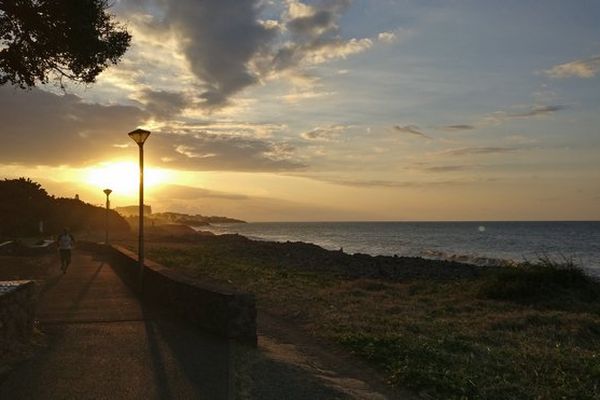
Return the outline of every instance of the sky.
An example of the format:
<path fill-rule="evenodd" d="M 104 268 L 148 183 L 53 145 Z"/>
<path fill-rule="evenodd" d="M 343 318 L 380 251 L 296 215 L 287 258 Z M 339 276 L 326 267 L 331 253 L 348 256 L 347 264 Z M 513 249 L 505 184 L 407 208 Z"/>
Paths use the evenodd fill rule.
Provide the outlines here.
<path fill-rule="evenodd" d="M 72 197 L 77 193 L 87 203 L 104 204 L 104 188 L 112 188 L 112 206 L 137 204 L 137 146 L 126 134 L 139 126 L 153 132 L 145 144 L 146 201 L 154 210 L 235 217 L 250 221 L 427 220 L 600 220 L 600 3 L 596 0 L 321 0 L 116 0 L 109 11 L 133 34 L 132 45 L 119 64 L 104 71 L 93 85 L 67 84 L 66 91 L 52 84 L 25 91 L 8 86 L 0 87 L 0 177 L 29 177 L 41 183 L 52 195 Z"/>

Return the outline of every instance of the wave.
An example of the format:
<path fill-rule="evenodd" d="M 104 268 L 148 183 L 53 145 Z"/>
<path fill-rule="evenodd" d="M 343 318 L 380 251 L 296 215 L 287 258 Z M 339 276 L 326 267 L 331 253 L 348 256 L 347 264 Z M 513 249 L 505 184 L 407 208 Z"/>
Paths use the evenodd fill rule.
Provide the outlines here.
<path fill-rule="evenodd" d="M 424 258 L 458 262 L 472 264 L 480 266 L 513 266 L 519 263 L 519 260 L 489 257 L 473 254 L 458 254 L 435 250 L 424 250 L 418 255 Z"/>

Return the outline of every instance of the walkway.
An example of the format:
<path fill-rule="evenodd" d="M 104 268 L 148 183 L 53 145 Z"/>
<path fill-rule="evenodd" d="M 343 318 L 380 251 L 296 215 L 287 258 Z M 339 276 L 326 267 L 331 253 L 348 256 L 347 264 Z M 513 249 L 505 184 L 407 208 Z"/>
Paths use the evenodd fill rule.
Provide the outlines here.
<path fill-rule="evenodd" d="M 43 331 L 47 334 L 48 345 L 38 356 L 18 368 L 0 385 L 0 399 L 199 399 L 216 400 L 233 398 L 230 374 L 230 355 L 233 345 L 210 336 L 144 308 L 129 289 L 105 262 L 85 253 L 74 255 L 72 264 L 66 275 L 62 275 L 57 267 L 40 297 L 38 315 Z"/>
<path fill-rule="evenodd" d="M 32 359 L 19 366 L 0 383 L 0 399 L 20 400 L 73 399 L 132 399 L 269 400 L 320 400 L 353 399 L 381 400 L 388 398 L 373 390 L 367 382 L 358 380 L 349 375 L 340 375 L 321 363 L 320 359 L 298 352 L 295 339 L 284 340 L 264 335 L 259 336 L 259 349 L 250 348 L 216 338 L 160 312 L 144 307 L 108 264 L 88 253 L 75 252 L 71 266 L 66 275 L 62 275 L 57 265 L 50 268 L 39 300 L 37 313 L 41 328 L 47 339 L 47 345 Z"/>

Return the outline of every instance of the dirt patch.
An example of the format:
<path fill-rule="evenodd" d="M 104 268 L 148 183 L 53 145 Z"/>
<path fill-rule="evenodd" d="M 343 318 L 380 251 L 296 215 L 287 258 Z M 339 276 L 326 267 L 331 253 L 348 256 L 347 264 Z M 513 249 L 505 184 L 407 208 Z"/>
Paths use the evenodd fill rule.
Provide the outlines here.
<path fill-rule="evenodd" d="M 418 399 L 414 394 L 397 389 L 391 389 L 382 376 L 377 371 L 335 344 L 309 335 L 297 326 L 281 318 L 265 312 L 260 312 L 258 321 L 259 347 L 269 357 L 275 360 L 294 365 L 301 368 L 322 381 L 326 386 L 343 393 L 352 399 L 376 400 L 393 399 Z"/>

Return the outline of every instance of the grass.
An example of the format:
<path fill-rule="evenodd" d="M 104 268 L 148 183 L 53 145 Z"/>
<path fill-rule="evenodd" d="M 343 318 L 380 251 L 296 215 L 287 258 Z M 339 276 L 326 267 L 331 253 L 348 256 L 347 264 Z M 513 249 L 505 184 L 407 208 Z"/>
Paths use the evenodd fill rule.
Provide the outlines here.
<path fill-rule="evenodd" d="M 599 285 L 595 282 L 570 260 L 566 259 L 558 261 L 543 256 L 536 262 L 526 262 L 511 268 L 503 269 L 483 285 L 480 292 L 481 296 L 499 300 L 504 300 L 527 304 L 544 305 L 555 308 L 579 307 L 581 303 L 597 303 L 600 299 Z"/>
<path fill-rule="evenodd" d="M 599 286 L 574 266 L 542 261 L 483 275 L 479 278 L 445 281 L 423 279 L 399 282 L 376 279 L 346 279 L 333 273 L 308 271 L 284 266 L 279 259 L 250 246 L 241 248 L 225 240 L 211 239 L 194 243 L 149 243 L 147 249 L 150 258 L 193 276 L 227 280 L 239 287 L 256 294 L 259 307 L 294 321 L 313 334 L 335 341 L 369 362 L 385 374 L 391 384 L 412 389 L 425 397 L 440 399 L 600 399 L 600 313 Z"/>

